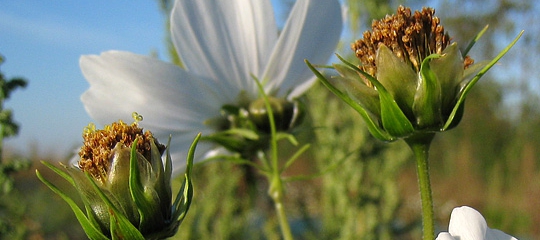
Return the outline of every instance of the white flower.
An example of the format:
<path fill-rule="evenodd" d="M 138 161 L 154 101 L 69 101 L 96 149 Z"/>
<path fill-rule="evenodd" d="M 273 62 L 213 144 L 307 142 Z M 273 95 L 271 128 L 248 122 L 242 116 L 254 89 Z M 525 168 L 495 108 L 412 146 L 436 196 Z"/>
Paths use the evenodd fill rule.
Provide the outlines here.
<path fill-rule="evenodd" d="M 285 25 L 280 34 L 275 21 L 270 0 L 204 0 L 177 0 L 171 14 L 171 26 L 172 40 L 186 69 L 156 59 L 127 52 L 110 51 L 97 55 L 82 56 L 80 60 L 81 70 L 91 86 L 81 98 L 89 115 L 101 124 L 122 120 L 128 121 L 133 111 L 145 116 L 140 125 L 153 132 L 162 143 L 172 134 L 170 149 L 176 174 L 183 168 L 187 150 L 197 133 L 209 134 L 217 130 L 206 122 L 219 116 L 222 105 L 238 103 L 240 94 L 250 100 L 257 99 L 258 93 L 253 75 L 263 82 L 266 94 L 276 97 L 292 99 L 306 91 L 315 79 L 311 71 L 305 66 L 304 59 L 324 64 L 332 54 L 339 39 L 342 28 L 341 8 L 338 0 L 297 0 Z M 210 150 L 214 147 L 207 143 L 200 143 L 196 150 L 199 155 Z"/>
<path fill-rule="evenodd" d="M 451 214 L 449 226 L 449 232 L 441 232 L 435 240 L 517 240 L 517 239 L 499 230 L 488 228 L 485 220 L 481 214 L 476 210 L 467 206 L 461 206 L 463 207 L 454 208 Z"/>

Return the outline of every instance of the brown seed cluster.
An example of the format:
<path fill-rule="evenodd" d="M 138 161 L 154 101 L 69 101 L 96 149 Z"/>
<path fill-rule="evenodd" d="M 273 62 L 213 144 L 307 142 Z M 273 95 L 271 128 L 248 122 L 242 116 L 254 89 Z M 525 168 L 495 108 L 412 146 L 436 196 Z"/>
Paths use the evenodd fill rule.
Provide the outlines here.
<path fill-rule="evenodd" d="M 438 17 L 434 16 L 435 10 L 431 8 L 423 8 L 421 12 L 416 10 L 413 14 L 409 8 L 401 6 L 397 9 L 397 15 L 389 15 L 381 20 L 374 20 L 372 24 L 372 31 L 364 31 L 363 38 L 350 45 L 361 62 L 360 69 L 375 77 L 377 71 L 376 60 L 376 54 L 380 45 L 383 44 L 393 51 L 394 54 L 408 63 L 418 73 L 423 59 L 431 54 L 436 53 L 440 54 L 450 43 L 450 38 L 441 25 Z M 473 59 L 468 59 L 465 63 L 471 65 Z"/>
<path fill-rule="evenodd" d="M 143 155 L 147 159 L 151 159 L 151 141 L 154 141 L 160 152 L 163 153 L 165 146 L 157 142 L 149 131 L 143 133 L 143 129 L 138 127 L 137 123 L 128 125 L 121 121 L 105 126 L 104 130 L 95 130 L 93 125 L 85 130 L 83 134 L 84 143 L 79 152 L 80 159 L 78 165 L 81 170 L 90 173 L 96 180 L 105 181 L 110 164 L 110 161 L 113 157 L 114 152 L 112 152 L 118 142 L 124 147 L 131 148 L 132 143 L 137 139 L 137 151 Z"/>

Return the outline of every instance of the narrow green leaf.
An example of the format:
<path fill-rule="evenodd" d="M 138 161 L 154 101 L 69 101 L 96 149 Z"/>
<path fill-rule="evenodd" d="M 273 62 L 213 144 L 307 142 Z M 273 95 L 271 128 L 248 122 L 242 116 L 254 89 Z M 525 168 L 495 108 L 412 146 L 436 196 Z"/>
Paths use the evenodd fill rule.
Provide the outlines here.
<path fill-rule="evenodd" d="M 70 183 L 72 186 L 76 187 L 75 182 L 71 176 L 50 163 L 45 161 L 41 161 L 42 164 L 46 166 L 53 171 Z"/>
<path fill-rule="evenodd" d="M 515 39 L 506 47 L 493 59 L 481 70 L 479 71 L 473 79 L 460 90 L 459 97 L 449 117 L 442 130 L 443 131 L 447 130 L 450 126 L 452 124 L 453 120 L 464 101 L 468 93 L 480 78 L 492 67 L 515 45 L 522 35 L 523 35 L 524 31 L 521 31 Z"/>
<path fill-rule="evenodd" d="M 366 123 L 369 131 L 376 138 L 383 141 L 392 141 L 396 139 L 390 135 L 382 129 L 379 126 L 370 116 L 368 112 L 360 105 L 352 99 L 346 94 L 345 94 L 335 87 L 317 70 L 311 64 L 307 59 L 305 62 L 312 72 L 316 75 L 323 85 L 329 89 L 333 93 L 340 98 L 360 114 Z M 338 58 L 342 59 L 339 55 Z"/>
<path fill-rule="evenodd" d="M 278 132 L 276 135 L 276 140 L 279 141 L 283 139 L 287 139 L 289 143 L 290 143 L 294 146 L 297 146 L 298 144 L 298 142 L 294 136 L 294 135 L 284 132 Z"/>
<path fill-rule="evenodd" d="M 200 132 L 195 138 L 188 152 L 187 160 L 186 172 L 184 175 L 184 180 L 182 186 L 177 195 L 173 207 L 174 211 L 172 219 L 181 222 L 185 217 L 189 209 L 192 200 L 193 194 L 193 186 L 191 180 L 191 174 L 193 166 L 193 161 L 196 148 L 197 144 L 202 136 Z"/>
<path fill-rule="evenodd" d="M 475 36 L 468 45 L 462 54 L 463 59 L 464 58 L 466 57 L 468 53 L 472 48 L 475 44 L 482 36 L 487 30 L 489 26 L 490 25 L 486 25 L 479 33 L 475 35 Z"/>
<path fill-rule="evenodd" d="M 295 154 L 289 158 L 280 171 L 281 172 L 285 171 L 285 170 L 293 164 L 300 156 L 302 154 L 308 150 L 310 146 L 311 145 L 307 144 L 305 145 L 295 152 Z"/>
<path fill-rule="evenodd" d="M 98 229 L 92 223 L 72 199 L 66 195 L 59 189 L 53 184 L 44 178 L 37 169 L 36 174 L 38 178 L 54 192 L 62 198 L 70 207 L 74 213 L 77 219 L 88 237 L 93 240 L 108 240 L 108 238 Z M 54 170 L 55 166 L 45 164 L 45 165 Z"/>

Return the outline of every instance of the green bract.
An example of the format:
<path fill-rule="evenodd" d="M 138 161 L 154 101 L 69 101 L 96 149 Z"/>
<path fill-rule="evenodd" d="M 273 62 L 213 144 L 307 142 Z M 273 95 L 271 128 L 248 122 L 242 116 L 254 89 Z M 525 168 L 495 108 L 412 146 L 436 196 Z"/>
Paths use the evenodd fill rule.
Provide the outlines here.
<path fill-rule="evenodd" d="M 513 46 L 522 34 L 521 32 L 499 55 L 489 62 L 483 62 L 465 67 L 463 56 L 456 43 L 452 43 L 440 53 L 433 53 L 422 59 L 419 71 L 415 71 L 409 62 L 399 57 L 388 47 L 384 44 L 380 43 L 376 52 L 375 63 L 377 70 L 373 76 L 351 63 L 338 56 L 344 64 L 333 64 L 334 69 L 340 74 L 330 81 L 306 60 L 308 67 L 313 71 L 326 87 L 360 113 L 366 122 L 372 135 L 381 140 L 388 141 L 405 138 L 417 137 L 436 132 L 449 130 L 458 124 L 462 116 L 465 98 L 469 91 L 479 79 L 484 74 Z M 483 33 L 482 31 L 475 40 Z"/>
<path fill-rule="evenodd" d="M 42 162 L 48 167 L 68 181 L 76 188 L 84 203 L 85 213 L 75 204 L 73 200 L 51 183 L 42 177 L 40 173 L 36 172 L 41 181 L 58 194 L 69 204 L 90 239 L 163 239 L 174 235 L 189 209 L 193 193 L 191 179 L 191 172 L 194 150 L 201 135 L 197 135 L 191 147 L 187 159 L 187 168 L 182 186 L 173 204 L 172 198 L 171 183 L 172 165 L 168 147 L 164 164 L 161 158 L 161 152 L 152 139 L 149 144 L 149 156 L 144 156 L 139 150 L 138 138 L 134 139 L 131 147 L 125 146 L 124 142 L 118 142 L 110 152 L 109 166 L 105 174 L 99 177 L 72 166 L 65 166 L 65 172 L 49 163 Z"/>

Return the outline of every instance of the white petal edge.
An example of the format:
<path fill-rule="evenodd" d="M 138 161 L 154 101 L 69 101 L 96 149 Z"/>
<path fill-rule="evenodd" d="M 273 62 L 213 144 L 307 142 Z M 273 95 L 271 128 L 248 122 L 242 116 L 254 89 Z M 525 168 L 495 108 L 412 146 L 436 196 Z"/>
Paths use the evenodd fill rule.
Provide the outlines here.
<path fill-rule="evenodd" d="M 452 236 L 457 237 L 462 240 L 470 239 L 471 240 L 477 240 L 484 239 L 485 234 L 487 229 L 487 225 L 485 220 L 481 214 L 476 210 L 470 207 L 466 206 L 454 208 L 451 214 L 449 226 L 449 232 Z"/>
<path fill-rule="evenodd" d="M 278 97 L 285 96 L 292 98 L 300 95 L 309 88 L 316 78 L 306 65 L 304 61 L 306 59 L 315 64 L 325 64 L 334 51 L 340 38 L 343 23 L 342 14 L 342 10 L 339 1 L 335 0 L 298 0 L 295 4 L 275 47 L 270 58 L 269 64 L 260 80 L 269 82 L 265 86 L 265 91 L 270 94 L 274 92 Z"/>
<path fill-rule="evenodd" d="M 171 30 L 173 42 L 180 56 L 188 70 L 198 75 L 213 79 L 229 97 L 229 104 L 236 100 L 240 91 L 244 89 L 251 93 L 257 91 L 251 75 L 257 76 L 261 74 L 277 38 L 277 29 L 270 0 L 229 0 L 225 1 L 213 0 L 198 1 L 190 0 L 176 0 L 171 15 Z"/>
<path fill-rule="evenodd" d="M 441 232 L 443 233 L 439 233 L 436 239 L 437 240 L 456 240 L 450 233 L 446 232 Z"/>

